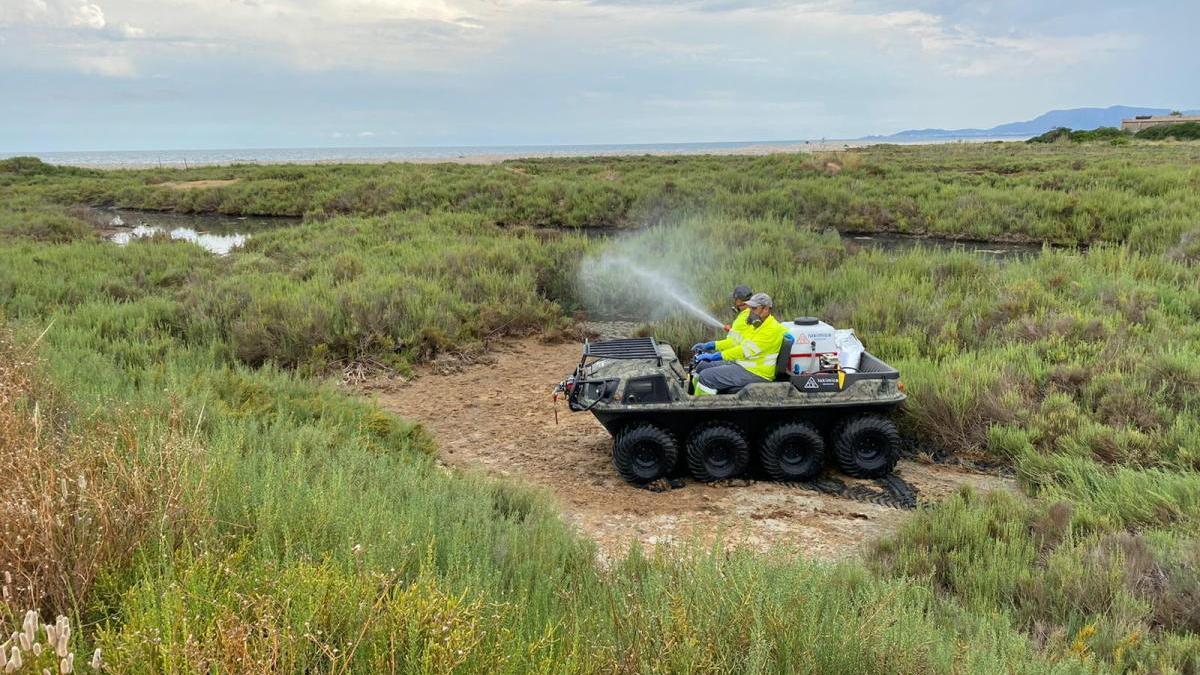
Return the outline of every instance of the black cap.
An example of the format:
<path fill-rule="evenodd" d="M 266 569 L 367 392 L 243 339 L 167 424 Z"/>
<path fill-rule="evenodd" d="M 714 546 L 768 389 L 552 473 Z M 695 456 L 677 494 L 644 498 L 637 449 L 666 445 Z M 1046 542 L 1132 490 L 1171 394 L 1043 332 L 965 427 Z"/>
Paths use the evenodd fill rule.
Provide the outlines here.
<path fill-rule="evenodd" d="M 739 285 L 734 288 L 731 296 L 733 300 L 738 301 L 736 300 L 744 301 L 748 300 L 753 296 L 753 291 L 748 285 Z"/>

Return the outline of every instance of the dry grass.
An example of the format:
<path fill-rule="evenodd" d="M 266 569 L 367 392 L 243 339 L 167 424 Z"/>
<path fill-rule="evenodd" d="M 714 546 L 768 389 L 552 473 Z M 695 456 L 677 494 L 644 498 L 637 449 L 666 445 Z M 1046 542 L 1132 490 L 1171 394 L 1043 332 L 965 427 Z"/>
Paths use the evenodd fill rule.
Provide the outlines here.
<path fill-rule="evenodd" d="M 76 656 L 72 649 L 72 638 L 75 634 L 69 619 L 59 614 L 54 624 L 42 623 L 40 614 L 32 609 L 21 615 L 22 619 L 18 627 L 16 613 L 0 611 L 0 634 L 11 636 L 0 645 L 0 671 L 6 673 L 47 673 L 52 672 L 66 674 L 77 672 Z M 101 649 L 95 649 L 88 664 L 92 672 L 100 672 L 103 667 Z M 5 605 L 0 605 L 0 610 L 6 609 Z"/>
<path fill-rule="evenodd" d="M 186 529 L 195 510 L 189 508 L 188 474 L 195 466 L 196 451 L 186 433 L 174 423 L 154 448 L 139 443 L 132 424 L 134 411 L 120 411 L 115 421 L 90 420 L 72 423 L 68 409 L 60 407 L 39 377 L 29 349 L 15 346 L 10 335 L 0 334 L 0 429 L 0 473 L 6 480 L 0 499 L 0 573 L 5 580 L 3 606 L 32 607 L 51 612 L 67 612 L 79 607 L 101 573 L 112 574 L 126 569 L 137 551 L 152 538 L 167 542 Z"/>
<path fill-rule="evenodd" d="M 155 184 L 155 187 L 163 187 L 178 190 L 189 190 L 228 186 L 239 182 L 239 179 L 211 179 L 209 180 L 179 181 L 169 181 Z"/>

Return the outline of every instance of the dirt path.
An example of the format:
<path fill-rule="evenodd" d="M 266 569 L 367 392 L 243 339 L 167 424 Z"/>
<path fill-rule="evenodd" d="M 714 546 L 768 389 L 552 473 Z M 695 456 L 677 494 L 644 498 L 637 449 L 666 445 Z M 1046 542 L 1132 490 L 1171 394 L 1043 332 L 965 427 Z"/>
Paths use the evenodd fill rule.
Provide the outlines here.
<path fill-rule="evenodd" d="M 624 484 L 610 464 L 611 441 L 605 429 L 588 413 L 571 413 L 561 403 L 556 426 L 550 391 L 578 362 L 579 344 L 543 344 L 533 337 L 494 348 L 487 364 L 471 365 L 447 373 L 445 366 L 427 366 L 409 383 L 372 382 L 366 389 L 386 408 L 406 418 L 421 421 L 437 440 L 440 460 L 450 466 L 478 469 L 545 488 L 556 498 L 565 517 L 596 541 L 607 555 L 619 555 L 634 540 L 650 545 L 693 538 L 711 542 L 715 536 L 761 549 L 776 546 L 795 546 L 803 556 L 831 559 L 854 554 L 865 543 L 896 528 L 911 512 L 843 499 L 777 483 L 741 481 L 740 485 L 715 487 L 688 480 L 683 488 L 657 493 Z M 985 489 L 1013 489 L 1009 480 L 948 467 L 901 460 L 897 473 L 917 489 L 920 500 L 938 499 L 966 483 Z"/>

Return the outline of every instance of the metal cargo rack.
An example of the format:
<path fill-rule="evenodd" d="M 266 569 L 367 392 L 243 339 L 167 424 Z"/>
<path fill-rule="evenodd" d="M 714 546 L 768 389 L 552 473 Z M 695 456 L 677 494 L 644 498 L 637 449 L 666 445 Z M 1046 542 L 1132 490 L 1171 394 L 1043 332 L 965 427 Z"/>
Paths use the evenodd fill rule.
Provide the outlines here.
<path fill-rule="evenodd" d="M 588 358 L 633 360 L 654 359 L 658 366 L 662 366 L 662 357 L 659 351 L 657 341 L 652 337 L 643 337 L 612 340 L 597 342 L 585 341 L 581 366 L 585 364 Z"/>

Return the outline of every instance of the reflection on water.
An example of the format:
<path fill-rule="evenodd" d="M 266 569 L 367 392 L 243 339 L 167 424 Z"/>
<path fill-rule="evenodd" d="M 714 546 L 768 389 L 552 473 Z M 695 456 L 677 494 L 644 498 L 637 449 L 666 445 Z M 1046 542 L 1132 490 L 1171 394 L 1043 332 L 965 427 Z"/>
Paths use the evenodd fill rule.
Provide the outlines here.
<path fill-rule="evenodd" d="M 125 245 L 137 239 L 159 235 L 168 236 L 172 239 L 192 242 L 217 255 L 227 255 L 234 249 L 240 247 L 256 232 L 299 224 L 300 218 L 270 217 L 243 217 L 212 214 L 185 214 L 114 209 L 110 211 L 111 217 L 109 224 L 113 231 L 108 235 L 109 240 L 119 245 Z"/>
<path fill-rule="evenodd" d="M 1043 243 L 986 242 L 932 237 L 921 237 L 908 235 L 887 233 L 878 233 L 869 235 L 842 234 L 842 240 L 850 252 L 867 249 L 902 252 L 910 249 L 921 248 L 945 251 L 954 251 L 969 252 L 993 258 L 1005 258 L 1029 256 L 1036 256 L 1043 251 Z M 1050 248 L 1058 248 L 1052 244 Z"/>
<path fill-rule="evenodd" d="M 190 241 L 217 255 L 226 255 L 243 244 L 255 233 L 277 228 L 298 225 L 303 219 L 292 217 L 261 217 L 231 216 L 216 214 L 187 214 L 119 209 L 107 209 L 102 212 L 109 219 L 108 238 L 118 245 L 125 245 L 136 239 L 163 234 L 175 240 Z M 986 242 L 892 233 L 841 233 L 843 244 L 850 253 L 872 250 L 901 252 L 915 248 L 949 251 L 963 251 L 998 260 L 1015 259 L 1039 255 L 1043 249 L 1043 243 Z M 576 233 L 599 239 L 617 239 L 638 234 L 639 229 L 593 228 L 566 229 L 556 228 L 540 228 L 533 230 L 542 236 L 553 237 L 565 232 Z M 1050 248 L 1064 248 L 1049 243 Z"/>
<path fill-rule="evenodd" d="M 169 230 L 160 226 L 139 225 L 127 231 L 116 232 L 110 236 L 110 240 L 119 245 L 125 245 L 135 239 L 152 236 L 163 233 L 167 234 L 171 239 L 189 241 L 195 243 L 209 251 L 218 255 L 227 255 L 233 248 L 240 247 L 249 238 L 248 234 L 237 233 L 229 234 L 218 234 L 199 232 L 195 229 L 179 227 Z"/>

